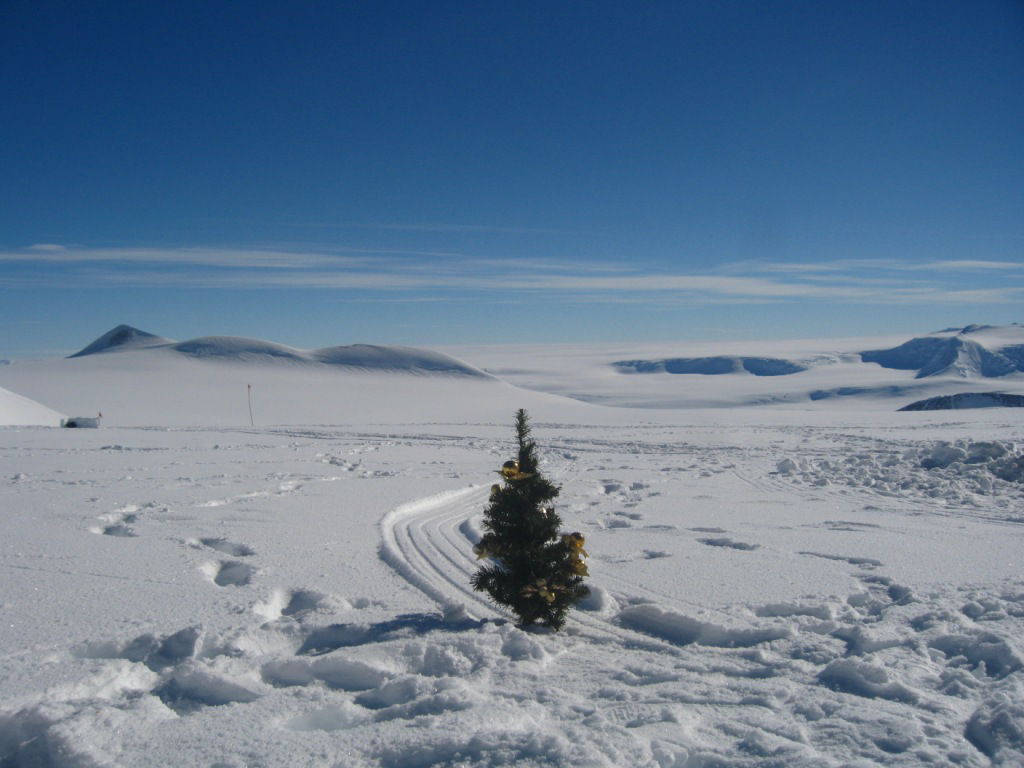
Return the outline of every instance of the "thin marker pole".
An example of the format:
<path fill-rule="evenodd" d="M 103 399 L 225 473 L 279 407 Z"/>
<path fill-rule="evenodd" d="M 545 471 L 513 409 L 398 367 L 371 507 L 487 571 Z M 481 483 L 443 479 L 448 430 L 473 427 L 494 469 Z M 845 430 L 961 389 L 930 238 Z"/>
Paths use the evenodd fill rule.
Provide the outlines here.
<path fill-rule="evenodd" d="M 252 407 L 252 403 L 251 394 L 252 389 L 251 384 L 247 384 L 248 396 L 248 401 L 250 418 L 251 426 L 254 426 Z"/>

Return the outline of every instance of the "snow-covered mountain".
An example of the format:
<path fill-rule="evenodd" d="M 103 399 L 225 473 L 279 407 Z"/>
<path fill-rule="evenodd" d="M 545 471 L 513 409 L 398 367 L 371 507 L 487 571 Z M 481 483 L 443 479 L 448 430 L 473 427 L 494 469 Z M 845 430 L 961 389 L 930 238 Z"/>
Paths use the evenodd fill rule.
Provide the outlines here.
<path fill-rule="evenodd" d="M 268 341 L 235 336 L 210 336 L 179 342 L 142 331 L 127 325 L 120 325 L 97 339 L 68 359 L 78 358 L 98 354 L 121 353 L 158 349 L 190 357 L 240 362 L 285 362 L 346 367 L 382 371 L 398 371 L 421 374 L 446 374 L 475 377 L 490 377 L 485 373 L 454 358 L 439 353 L 405 346 L 380 346 L 360 344 L 311 350 L 300 349 Z"/>
<path fill-rule="evenodd" d="M 1024 371 L 1024 327 L 1015 325 L 1004 327 L 970 325 L 961 329 L 949 329 L 907 341 L 893 348 L 858 352 L 864 363 L 876 363 L 884 368 L 915 371 L 918 378 L 949 375 L 965 378 L 993 378 Z M 824 356 L 811 359 L 787 359 L 759 356 L 741 356 L 724 354 L 715 356 L 614 361 L 613 365 L 626 372 L 714 375 L 746 373 L 756 376 L 781 376 L 801 373 L 812 367 L 839 361 L 834 357 Z"/>
<path fill-rule="evenodd" d="M 1016 325 L 1004 328 L 972 325 L 961 329 L 948 330 L 910 340 L 894 348 L 881 350 L 866 351 L 861 354 L 864 362 L 876 363 L 886 368 L 916 371 L 916 378 L 949 375 L 965 378 L 994 378 L 1024 371 L 1024 329 Z"/>

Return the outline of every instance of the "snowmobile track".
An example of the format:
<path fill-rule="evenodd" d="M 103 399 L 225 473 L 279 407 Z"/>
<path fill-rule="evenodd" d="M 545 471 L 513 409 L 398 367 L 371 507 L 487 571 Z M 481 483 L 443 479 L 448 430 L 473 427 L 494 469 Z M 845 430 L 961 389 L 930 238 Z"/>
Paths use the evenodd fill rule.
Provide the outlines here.
<path fill-rule="evenodd" d="M 500 610 L 469 584 L 478 562 L 472 550 L 474 543 L 467 525 L 469 520 L 485 508 L 490 486 L 470 486 L 411 501 L 397 507 L 382 517 L 380 556 L 399 576 L 441 606 L 443 610 L 464 605 L 470 614 L 482 615 L 491 620 L 511 620 L 512 616 Z M 680 647 L 647 634 L 618 625 L 607 617 L 583 610 L 572 612 L 569 632 L 599 643 L 616 643 L 635 648 L 645 648 L 654 652 L 681 655 Z M 555 474 L 563 474 L 571 462 Z"/>

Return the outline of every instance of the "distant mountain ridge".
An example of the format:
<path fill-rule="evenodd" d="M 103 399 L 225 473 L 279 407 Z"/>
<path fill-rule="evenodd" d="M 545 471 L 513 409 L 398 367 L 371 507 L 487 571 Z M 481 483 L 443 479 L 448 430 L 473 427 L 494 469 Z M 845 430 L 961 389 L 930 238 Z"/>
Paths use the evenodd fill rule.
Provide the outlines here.
<path fill-rule="evenodd" d="M 951 376 L 963 378 L 993 378 L 1024 372 L 1024 327 L 1014 324 L 1008 326 L 969 325 L 963 328 L 946 329 L 927 336 L 914 338 L 894 348 L 854 352 L 865 363 L 874 363 L 884 368 L 917 372 L 915 378 Z M 838 358 L 823 356 L 800 359 L 790 359 L 754 356 L 719 355 L 715 356 L 620 360 L 612 363 L 613 367 L 625 373 L 652 374 L 693 374 L 707 376 L 746 374 L 762 377 L 790 376 L 837 362 Z"/>
<path fill-rule="evenodd" d="M 178 342 L 125 325 L 119 325 L 68 358 L 159 349 L 197 359 L 226 360 L 241 362 L 277 362 L 423 374 L 441 374 L 485 378 L 493 378 L 490 374 L 442 353 L 405 346 L 383 346 L 359 344 L 306 350 L 268 341 L 234 336 L 209 336 Z"/>
<path fill-rule="evenodd" d="M 996 338 L 1004 341 L 1006 329 L 997 329 L 991 326 L 970 325 L 962 329 L 949 329 L 929 336 L 914 338 L 894 348 L 861 352 L 863 362 L 876 363 L 886 368 L 901 370 L 917 370 L 916 378 L 950 375 L 966 378 L 994 378 L 1024 371 L 1024 344 L 1000 344 L 990 339 L 988 344 L 970 337 L 975 334 L 985 335 L 985 331 L 1003 331 Z"/>
<path fill-rule="evenodd" d="M 502 399 L 544 402 L 556 412 L 579 405 L 647 409 L 759 407 L 851 411 L 862 409 L 1014 407 L 1024 395 L 1024 325 L 950 328 L 916 337 L 892 335 L 879 338 L 649 342 L 594 344 L 502 344 L 447 347 L 443 351 L 359 344 L 305 350 L 273 342 L 233 336 L 205 336 L 179 342 L 126 325 L 117 326 L 67 359 L 16 362 L 0 366 L 0 386 L 68 415 L 103 411 L 110 424 L 213 424 L 251 421 L 247 394 L 252 390 L 257 421 L 272 424 L 313 424 L 353 418 L 353 413 L 388 420 L 400 412 L 431 420 L 439 409 L 454 413 L 473 406 L 482 414 Z M 24 402 L 6 410 L 20 418 Z"/>

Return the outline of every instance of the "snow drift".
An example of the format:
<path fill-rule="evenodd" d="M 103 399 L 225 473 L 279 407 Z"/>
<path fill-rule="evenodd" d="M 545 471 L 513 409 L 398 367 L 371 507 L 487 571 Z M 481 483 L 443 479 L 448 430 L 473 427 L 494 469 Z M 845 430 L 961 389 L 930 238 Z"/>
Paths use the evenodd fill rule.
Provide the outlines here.
<path fill-rule="evenodd" d="M 48 426 L 58 426 L 62 420 L 63 415 L 41 404 L 13 392 L 0 388 L 0 425 L 21 426 L 29 425 Z"/>

